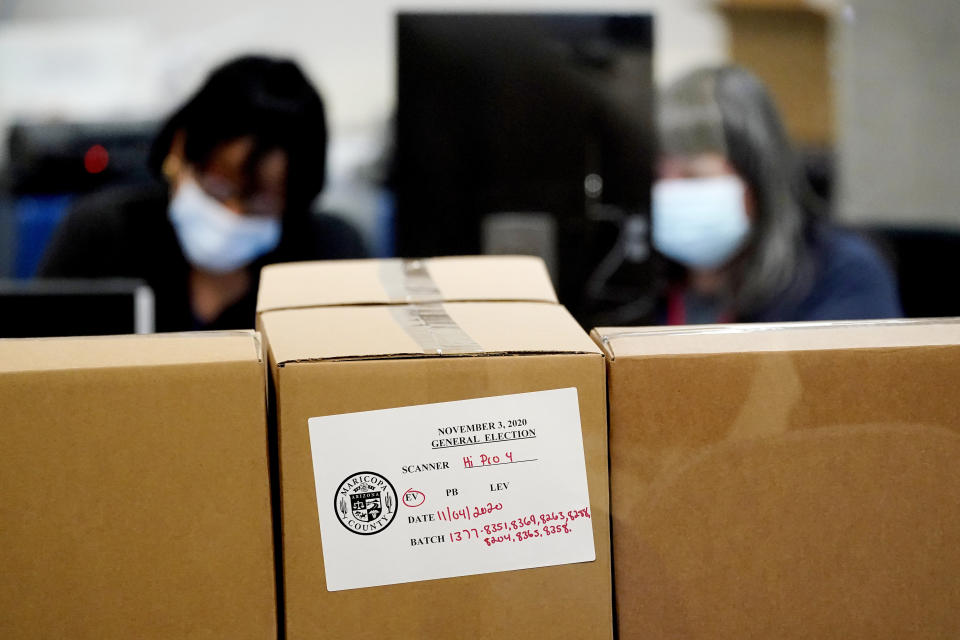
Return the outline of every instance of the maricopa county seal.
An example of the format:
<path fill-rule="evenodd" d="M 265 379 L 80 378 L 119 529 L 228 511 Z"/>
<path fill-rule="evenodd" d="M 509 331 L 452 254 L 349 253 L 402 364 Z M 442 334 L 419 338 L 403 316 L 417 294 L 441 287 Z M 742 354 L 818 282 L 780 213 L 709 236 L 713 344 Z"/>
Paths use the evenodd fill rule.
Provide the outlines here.
<path fill-rule="evenodd" d="M 390 525 L 396 516 L 397 506 L 397 494 L 391 483 L 383 476 L 374 472 L 364 471 L 351 475 L 342 482 L 335 493 L 334 502 L 334 510 L 341 524 L 351 532 L 361 535 L 370 535 L 378 533 Z"/>

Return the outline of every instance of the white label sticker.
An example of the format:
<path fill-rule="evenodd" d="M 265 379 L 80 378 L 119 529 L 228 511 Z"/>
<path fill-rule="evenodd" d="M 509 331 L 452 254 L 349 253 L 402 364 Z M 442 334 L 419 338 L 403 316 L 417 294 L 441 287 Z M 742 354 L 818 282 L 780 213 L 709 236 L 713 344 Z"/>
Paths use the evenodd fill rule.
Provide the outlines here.
<path fill-rule="evenodd" d="M 313 418 L 309 423 L 327 587 L 331 591 L 590 561 L 596 560 L 577 393 L 575 388 L 562 389 Z"/>

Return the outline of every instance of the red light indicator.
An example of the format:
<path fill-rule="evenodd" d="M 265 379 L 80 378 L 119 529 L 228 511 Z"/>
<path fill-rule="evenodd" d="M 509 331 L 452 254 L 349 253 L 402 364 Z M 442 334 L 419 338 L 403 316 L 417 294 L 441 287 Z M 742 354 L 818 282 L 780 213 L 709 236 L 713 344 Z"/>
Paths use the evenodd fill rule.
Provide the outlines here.
<path fill-rule="evenodd" d="M 109 155 L 107 151 L 102 145 L 96 144 L 89 148 L 84 155 L 84 167 L 88 173 L 95 174 L 101 173 L 107 168 L 109 161 Z"/>

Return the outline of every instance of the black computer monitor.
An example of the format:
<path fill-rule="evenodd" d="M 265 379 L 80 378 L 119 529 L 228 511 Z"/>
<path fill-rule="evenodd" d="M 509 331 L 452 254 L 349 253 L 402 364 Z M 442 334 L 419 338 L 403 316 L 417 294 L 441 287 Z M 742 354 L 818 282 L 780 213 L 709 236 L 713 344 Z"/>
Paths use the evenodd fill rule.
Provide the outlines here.
<path fill-rule="evenodd" d="M 591 301 L 585 299 L 586 282 L 615 243 L 623 214 L 647 215 L 654 154 L 652 56 L 652 17 L 601 13 L 542 14 L 438 13 L 403 12 L 397 16 L 397 93 L 396 152 L 394 169 L 396 245 L 398 255 L 411 257 L 513 251 L 537 253 L 546 257 L 562 301 L 584 319 Z"/>
<path fill-rule="evenodd" d="M 105 335 L 153 332 L 155 319 L 153 291 L 144 281 L 130 279 L 36 279 L 32 280 L 0 280 L 0 338 Z"/>

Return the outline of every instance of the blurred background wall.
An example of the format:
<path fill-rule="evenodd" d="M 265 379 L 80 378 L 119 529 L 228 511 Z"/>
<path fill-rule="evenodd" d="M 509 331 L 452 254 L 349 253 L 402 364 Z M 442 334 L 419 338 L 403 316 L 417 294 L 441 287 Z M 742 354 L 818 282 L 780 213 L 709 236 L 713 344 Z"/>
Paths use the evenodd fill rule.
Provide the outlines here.
<path fill-rule="evenodd" d="M 896 0 L 854 0 L 845 5 L 837 23 L 835 78 L 837 101 L 837 168 L 839 180 L 837 211 L 845 221 L 960 228 L 960 36 L 960 3 L 955 0 L 925 0 L 919 3 Z"/>

